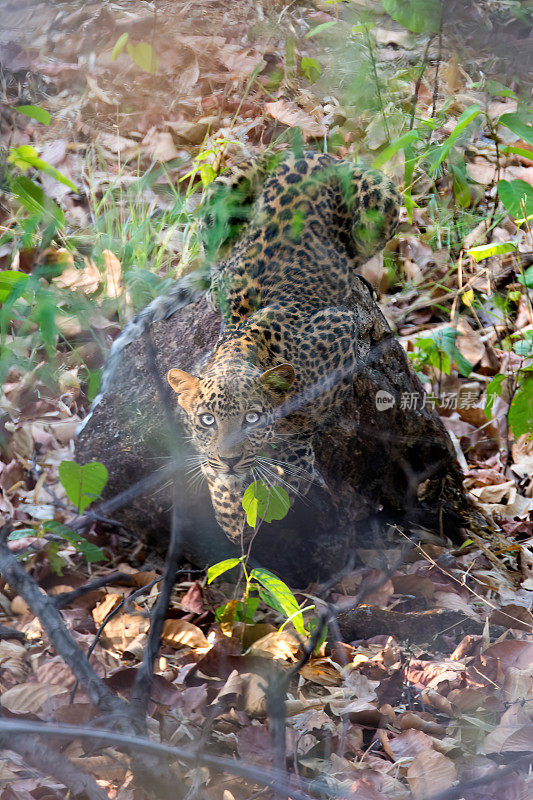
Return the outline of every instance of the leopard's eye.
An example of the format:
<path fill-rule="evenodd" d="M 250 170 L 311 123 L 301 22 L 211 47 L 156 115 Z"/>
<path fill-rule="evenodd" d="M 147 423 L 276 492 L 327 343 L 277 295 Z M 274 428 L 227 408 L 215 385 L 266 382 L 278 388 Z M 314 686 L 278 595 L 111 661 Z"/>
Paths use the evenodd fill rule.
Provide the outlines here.
<path fill-rule="evenodd" d="M 202 425 L 206 427 L 210 427 L 214 425 L 215 423 L 215 418 L 212 414 L 206 413 L 201 415 L 200 416 L 200 420 Z"/>
<path fill-rule="evenodd" d="M 245 421 L 246 423 L 251 425 L 255 424 L 259 421 L 260 417 L 259 413 L 251 411 L 252 412 L 247 412 L 245 416 Z"/>

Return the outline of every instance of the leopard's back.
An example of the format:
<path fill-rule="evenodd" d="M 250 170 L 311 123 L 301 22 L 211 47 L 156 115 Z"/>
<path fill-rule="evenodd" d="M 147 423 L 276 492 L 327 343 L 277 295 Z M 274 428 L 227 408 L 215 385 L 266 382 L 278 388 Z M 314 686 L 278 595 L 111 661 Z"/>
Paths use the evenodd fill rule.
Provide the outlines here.
<path fill-rule="evenodd" d="M 338 160 L 330 156 L 311 153 L 300 158 L 291 155 L 271 163 L 264 159 L 257 164 L 250 162 L 236 168 L 215 191 L 219 203 L 228 197 L 237 198 L 244 210 L 241 219 L 247 218 L 228 258 L 219 262 L 212 272 L 212 291 L 226 321 L 235 322 L 272 303 L 315 310 L 344 302 L 357 269 L 392 237 L 398 224 L 399 197 L 393 183 L 380 172 Z"/>

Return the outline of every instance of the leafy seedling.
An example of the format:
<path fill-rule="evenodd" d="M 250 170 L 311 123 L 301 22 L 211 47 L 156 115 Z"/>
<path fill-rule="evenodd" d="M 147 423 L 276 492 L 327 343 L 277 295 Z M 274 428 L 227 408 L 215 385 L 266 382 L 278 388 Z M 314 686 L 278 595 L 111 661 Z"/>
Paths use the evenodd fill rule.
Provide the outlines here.
<path fill-rule="evenodd" d="M 104 464 L 97 462 L 91 462 L 84 465 L 80 465 L 73 461 L 62 461 L 59 466 L 59 477 L 68 497 L 77 508 L 80 514 L 100 495 L 108 480 L 108 471 Z"/>

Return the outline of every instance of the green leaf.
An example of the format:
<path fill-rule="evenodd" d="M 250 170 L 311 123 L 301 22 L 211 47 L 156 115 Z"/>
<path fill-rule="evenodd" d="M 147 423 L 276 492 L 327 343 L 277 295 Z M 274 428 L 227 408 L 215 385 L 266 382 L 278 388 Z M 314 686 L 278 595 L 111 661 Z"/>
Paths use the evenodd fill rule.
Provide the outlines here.
<path fill-rule="evenodd" d="M 47 196 L 41 188 L 25 176 L 17 176 L 12 178 L 10 184 L 11 192 L 21 204 L 25 208 L 32 214 L 38 215 L 41 220 L 47 223 L 53 221 L 56 227 L 63 227 L 65 223 L 64 211 L 55 204 L 53 200 Z"/>
<path fill-rule="evenodd" d="M 210 584 L 218 577 L 236 566 L 243 561 L 244 556 L 240 558 L 232 558 L 224 560 L 210 567 L 209 568 L 207 574 L 208 584 Z"/>
<path fill-rule="evenodd" d="M 242 506 L 247 516 L 247 523 L 252 527 L 256 526 L 258 517 L 269 523 L 273 520 L 279 520 L 284 518 L 289 511 L 290 503 L 288 494 L 283 488 L 275 486 L 266 486 L 263 481 L 254 481 L 245 491 L 242 502 Z"/>
<path fill-rule="evenodd" d="M 53 520 L 44 521 L 43 530 L 56 534 L 68 542 L 84 555 L 87 561 L 91 563 L 97 562 L 105 559 L 105 553 L 96 545 L 87 541 L 87 539 L 77 532 L 65 525 Z"/>
<path fill-rule="evenodd" d="M 453 328 L 447 328 L 436 333 L 434 337 L 435 342 L 439 348 L 449 355 L 450 359 L 455 362 L 461 375 L 468 377 L 472 371 L 473 367 L 461 353 L 455 344 L 460 332 Z"/>
<path fill-rule="evenodd" d="M 418 139 L 418 131 L 413 130 L 404 134 L 394 141 L 382 151 L 372 163 L 373 168 L 378 169 L 397 152 L 404 149 L 408 145 Z"/>
<path fill-rule="evenodd" d="M 58 333 L 59 331 L 56 320 L 57 312 L 57 301 L 54 302 L 54 297 L 49 293 L 42 295 L 40 294 L 31 316 L 37 323 L 39 327 L 43 341 L 46 347 L 48 354 L 52 355 L 56 347 Z"/>
<path fill-rule="evenodd" d="M 73 461 L 62 461 L 59 466 L 59 477 L 68 497 L 81 513 L 95 498 L 99 497 L 108 480 L 108 471 L 104 464 L 97 462 L 91 462 L 82 466 Z"/>
<path fill-rule="evenodd" d="M 62 575 L 63 570 L 66 565 L 65 561 L 58 553 L 60 546 L 58 542 L 48 542 L 45 551 L 49 561 L 52 571 L 58 575 Z"/>
<path fill-rule="evenodd" d="M 533 265 L 529 266 L 523 275 L 518 276 L 518 281 L 524 285 L 529 288 L 533 288 Z"/>
<path fill-rule="evenodd" d="M 300 64 L 301 71 L 305 76 L 310 83 L 314 83 L 320 77 L 321 73 L 321 67 L 319 62 L 315 58 L 307 57 L 302 57 Z"/>
<path fill-rule="evenodd" d="M 245 602 L 239 601 L 237 605 L 237 610 L 236 619 L 243 622 L 252 623 L 261 598 L 249 596 Z"/>
<path fill-rule="evenodd" d="M 294 615 L 292 622 L 296 630 L 303 636 L 305 636 L 305 631 L 303 619 L 296 599 L 287 585 L 272 573 L 265 569 L 261 568 L 254 568 L 250 575 L 250 579 L 254 580 L 266 590 L 268 599 L 267 603 L 276 610 L 288 617 Z"/>
<path fill-rule="evenodd" d="M 502 180 L 498 181 L 497 188 L 499 197 L 509 214 L 516 219 L 524 217 L 524 202 L 526 216 L 533 213 L 533 187 L 528 183 L 522 180 L 516 179 L 511 181 Z"/>
<path fill-rule="evenodd" d="M 486 391 L 486 399 L 484 411 L 487 418 L 490 420 L 492 416 L 492 409 L 496 397 L 501 395 L 503 388 L 503 384 L 507 377 L 505 374 L 500 373 L 495 376 L 487 386 Z"/>
<path fill-rule="evenodd" d="M 113 48 L 111 56 L 112 61 L 116 60 L 123 51 L 128 41 L 129 37 L 129 33 L 125 32 L 118 38 Z"/>
<path fill-rule="evenodd" d="M 88 378 L 87 395 L 88 399 L 91 403 L 97 395 L 100 388 L 101 382 L 101 369 L 87 369 L 87 380 Z"/>
<path fill-rule="evenodd" d="M 320 626 L 322 630 L 319 636 L 315 650 L 315 654 L 319 654 L 318 653 L 321 647 L 327 639 L 328 631 L 328 626 L 319 618 L 314 617 L 310 619 L 308 625 L 309 635 L 312 636 L 314 631 Z"/>
<path fill-rule="evenodd" d="M 51 116 L 48 111 L 41 107 L 34 105 L 21 105 L 15 107 L 17 111 L 28 117 L 29 117 L 47 126 L 50 124 Z"/>
<path fill-rule="evenodd" d="M 252 623 L 259 604 L 260 598 L 248 596 L 246 602 L 240 601 L 231 601 L 218 607 L 215 612 L 215 617 L 218 622 L 231 622 L 236 621 L 248 623 Z"/>
<path fill-rule="evenodd" d="M 499 119 L 499 123 L 506 127 L 518 136 L 524 141 L 533 146 L 533 126 L 526 124 L 518 113 L 509 113 L 502 115 Z"/>
<path fill-rule="evenodd" d="M 489 93 L 494 97 L 495 96 L 508 97 L 513 99 L 518 100 L 516 93 L 511 90 L 500 82 L 492 80 L 487 80 L 486 84 L 486 88 Z"/>
<path fill-rule="evenodd" d="M 306 34 L 305 37 L 307 39 L 319 34 L 337 24 L 338 20 L 337 19 L 333 19 L 318 25 Z"/>
<path fill-rule="evenodd" d="M 396 21 L 412 32 L 417 33 L 438 33 L 440 29 L 441 18 L 442 14 L 442 8 L 440 0 L 382 0 L 385 11 Z"/>
<path fill-rule="evenodd" d="M 445 159 L 456 141 L 468 125 L 480 114 L 481 110 L 480 105 L 474 104 L 466 109 L 460 116 L 453 131 L 445 142 L 434 150 L 434 158 L 430 166 L 430 170 L 434 171 Z"/>
<path fill-rule="evenodd" d="M 77 192 L 77 188 L 73 182 L 65 176 L 57 169 L 40 158 L 35 148 L 29 145 L 23 145 L 11 150 L 8 157 L 8 161 L 16 166 L 23 171 L 31 167 L 38 169 L 46 174 Z"/>
<path fill-rule="evenodd" d="M 413 211 L 416 204 L 415 203 L 412 198 L 412 188 L 414 172 L 416 161 L 415 152 L 412 144 L 407 144 L 404 149 L 405 160 L 404 171 L 404 202 L 409 221 L 412 225 L 413 219 Z"/>
<path fill-rule="evenodd" d="M 10 295 L 15 286 L 21 287 L 28 282 L 29 276 L 26 274 L 18 271 L 10 270 L 0 271 L 0 303 L 4 303 Z"/>
<path fill-rule="evenodd" d="M 514 342 L 513 347 L 514 352 L 521 356 L 528 358 L 533 356 L 533 330 L 524 331 L 523 338 L 519 340 Z"/>
<path fill-rule="evenodd" d="M 501 153 L 505 155 L 514 154 L 518 155 L 529 160 L 533 161 L 533 150 L 531 150 L 515 146 L 507 146 L 501 149 Z"/>
<path fill-rule="evenodd" d="M 449 166 L 452 176 L 452 181 L 454 196 L 460 206 L 465 209 L 471 205 L 471 199 L 470 185 L 465 167 L 454 164 Z"/>
<path fill-rule="evenodd" d="M 146 42 L 139 42 L 137 45 L 127 44 L 127 51 L 134 63 L 146 72 L 148 73 L 155 74 L 158 68 L 158 60 L 151 45 Z"/>
<path fill-rule="evenodd" d="M 31 537 L 39 537 L 39 532 L 33 529 L 29 528 L 25 528 L 14 531 L 8 535 L 8 541 L 15 541 L 26 538 Z"/>
<path fill-rule="evenodd" d="M 491 256 L 500 255 L 516 251 L 517 247 L 515 242 L 510 241 L 496 244 L 487 244 L 474 247 L 466 251 L 466 253 L 472 256 L 476 262 L 480 261 Z"/>
<path fill-rule="evenodd" d="M 518 437 L 524 434 L 529 434 L 530 438 L 533 434 L 533 376 L 525 379 L 520 390 L 515 394 L 509 411 L 508 418 L 509 426 L 514 436 Z"/>

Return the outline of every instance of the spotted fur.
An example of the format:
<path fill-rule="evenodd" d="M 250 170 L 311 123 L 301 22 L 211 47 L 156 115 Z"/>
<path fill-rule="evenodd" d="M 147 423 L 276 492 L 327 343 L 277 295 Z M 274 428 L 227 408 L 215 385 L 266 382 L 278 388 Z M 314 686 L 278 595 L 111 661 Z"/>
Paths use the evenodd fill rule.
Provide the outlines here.
<path fill-rule="evenodd" d="M 392 183 L 383 174 L 323 155 L 307 154 L 303 156 L 273 157 L 241 166 L 214 184 L 208 217 L 207 246 L 213 257 L 217 251 L 214 241 L 222 238 L 224 255 L 211 270 L 211 301 L 221 312 L 223 325 L 219 340 L 200 376 L 193 376 L 178 369 L 170 370 L 168 378 L 183 409 L 197 454 L 194 466 L 207 480 L 217 520 L 228 537 L 239 541 L 245 529 L 242 501 L 244 490 L 255 478 L 287 489 L 291 498 L 307 492 L 312 482 L 320 480 L 314 465 L 313 437 L 317 427 L 347 398 L 355 363 L 356 319 L 345 303 L 358 268 L 391 238 L 398 224 L 399 197 Z"/>

